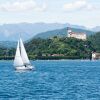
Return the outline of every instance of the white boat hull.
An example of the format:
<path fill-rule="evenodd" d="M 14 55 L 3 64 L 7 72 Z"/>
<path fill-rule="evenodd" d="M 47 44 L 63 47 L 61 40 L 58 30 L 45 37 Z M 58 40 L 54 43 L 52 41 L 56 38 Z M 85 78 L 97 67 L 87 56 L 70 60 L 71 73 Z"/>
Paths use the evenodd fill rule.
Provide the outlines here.
<path fill-rule="evenodd" d="M 21 66 L 14 68 L 17 70 L 34 70 L 34 67 L 29 65 L 29 66 L 24 67 L 26 66 Z"/>

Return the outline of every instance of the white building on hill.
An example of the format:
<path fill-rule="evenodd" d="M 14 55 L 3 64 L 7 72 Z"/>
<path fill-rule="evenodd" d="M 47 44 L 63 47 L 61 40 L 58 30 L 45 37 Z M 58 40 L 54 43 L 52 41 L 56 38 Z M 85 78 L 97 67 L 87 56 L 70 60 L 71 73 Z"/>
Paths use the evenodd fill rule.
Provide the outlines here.
<path fill-rule="evenodd" d="M 72 30 L 68 28 L 67 30 L 68 34 L 68 37 L 71 37 L 79 39 L 86 40 L 87 38 L 87 37 L 86 33 L 80 33 L 72 32 Z"/>
<path fill-rule="evenodd" d="M 92 60 L 99 59 L 100 59 L 100 53 L 93 52 L 92 55 Z"/>

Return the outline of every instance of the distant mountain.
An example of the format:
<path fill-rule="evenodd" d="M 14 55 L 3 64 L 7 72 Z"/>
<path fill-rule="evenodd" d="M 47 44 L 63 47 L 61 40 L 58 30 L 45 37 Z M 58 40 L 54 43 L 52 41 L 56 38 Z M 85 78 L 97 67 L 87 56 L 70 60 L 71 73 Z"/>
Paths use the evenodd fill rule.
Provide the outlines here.
<path fill-rule="evenodd" d="M 36 38 L 44 38 L 42 39 L 49 38 L 55 36 L 62 36 L 60 37 L 65 36 L 67 36 L 67 28 L 62 28 L 64 29 L 59 29 L 51 31 L 44 32 L 36 35 L 36 36 L 33 37 Z M 88 35 L 94 34 L 94 32 L 88 30 L 82 29 L 70 28 L 73 30 L 71 31 L 78 32 L 84 32 Z"/>
<path fill-rule="evenodd" d="M 31 38 L 24 42 L 27 42 L 34 38 L 43 38 L 44 39 L 49 38 L 55 36 L 62 36 L 60 37 L 64 36 L 67 36 L 67 28 L 62 28 L 64 29 L 58 29 L 51 31 L 43 32 L 36 35 L 32 38 Z M 0 41 L 0 47 L 9 48 L 15 48 L 17 44 L 17 42 L 15 41 Z M 88 34 L 89 35 L 94 34 L 94 32 L 82 29 L 70 28 L 75 32 L 84 32 Z"/>
<path fill-rule="evenodd" d="M 0 25 L 0 40 L 3 41 L 15 41 L 19 38 L 19 34 L 21 34 L 23 39 L 25 40 L 29 39 L 39 33 L 53 30 L 57 29 L 61 29 L 67 27 L 73 27 L 74 28 L 87 29 L 83 26 L 75 25 L 67 24 L 69 23 L 64 24 L 56 23 L 21 23 L 17 24 L 6 24 Z"/>
<path fill-rule="evenodd" d="M 73 25 L 68 23 L 63 24 L 59 23 L 19 23 L 17 24 L 6 24 L 0 25 L 0 40 L 3 41 L 15 41 L 19 38 L 19 34 L 21 34 L 21 35 L 23 39 L 23 40 L 27 40 L 31 38 L 39 33 L 44 33 L 42 32 L 50 31 L 58 29 L 62 29 L 66 27 L 68 27 L 80 29 L 86 30 L 88 29 L 84 26 L 77 25 Z M 98 27 L 91 29 L 90 30 L 94 31 L 98 31 L 99 29 Z"/>
<path fill-rule="evenodd" d="M 100 30 L 100 26 L 95 26 L 97 27 L 92 28 L 92 31 L 99 32 Z"/>

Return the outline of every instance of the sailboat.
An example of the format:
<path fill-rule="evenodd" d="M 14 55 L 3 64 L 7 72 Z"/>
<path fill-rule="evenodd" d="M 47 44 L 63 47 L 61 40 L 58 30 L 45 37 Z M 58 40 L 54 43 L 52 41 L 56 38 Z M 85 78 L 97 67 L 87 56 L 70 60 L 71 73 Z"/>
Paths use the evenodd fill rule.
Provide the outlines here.
<path fill-rule="evenodd" d="M 27 55 L 23 42 L 21 38 L 18 40 L 18 42 L 16 52 L 14 61 L 14 65 L 16 70 L 31 70 L 35 68 L 31 65 L 31 64 Z"/>

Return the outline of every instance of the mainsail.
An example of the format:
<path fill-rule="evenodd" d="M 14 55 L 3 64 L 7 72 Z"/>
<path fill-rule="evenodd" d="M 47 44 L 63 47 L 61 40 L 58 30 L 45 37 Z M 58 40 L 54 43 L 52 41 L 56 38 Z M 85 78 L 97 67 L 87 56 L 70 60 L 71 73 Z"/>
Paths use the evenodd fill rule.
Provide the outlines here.
<path fill-rule="evenodd" d="M 21 38 L 20 39 L 20 47 L 22 60 L 24 64 L 30 64 L 30 62 L 27 55 L 23 42 Z"/>
<path fill-rule="evenodd" d="M 15 66 L 19 67 L 24 65 L 21 57 L 20 52 L 19 41 L 18 42 L 18 43 L 15 56 L 14 62 L 14 66 Z"/>

